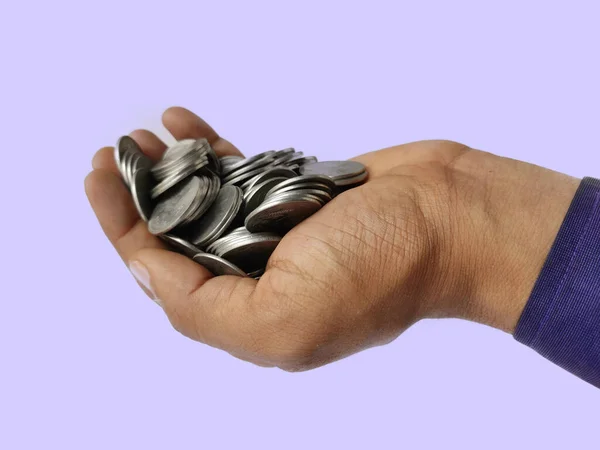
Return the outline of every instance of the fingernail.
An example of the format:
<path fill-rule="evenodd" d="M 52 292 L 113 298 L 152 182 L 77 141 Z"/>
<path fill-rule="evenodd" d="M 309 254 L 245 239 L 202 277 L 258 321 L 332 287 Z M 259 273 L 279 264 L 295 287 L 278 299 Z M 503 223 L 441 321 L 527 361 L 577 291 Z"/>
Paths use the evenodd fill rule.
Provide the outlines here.
<path fill-rule="evenodd" d="M 148 271 L 144 265 L 137 261 L 132 261 L 129 265 L 129 269 L 132 274 L 137 281 L 142 285 L 150 296 L 152 300 L 162 307 L 161 301 L 157 298 L 155 293 L 152 288 L 150 280 L 150 275 Z"/>

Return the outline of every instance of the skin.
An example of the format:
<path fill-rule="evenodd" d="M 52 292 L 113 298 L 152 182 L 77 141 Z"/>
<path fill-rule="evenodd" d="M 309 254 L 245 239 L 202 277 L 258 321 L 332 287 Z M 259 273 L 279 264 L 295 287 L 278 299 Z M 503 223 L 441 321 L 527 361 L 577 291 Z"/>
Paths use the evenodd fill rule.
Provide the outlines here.
<path fill-rule="evenodd" d="M 161 305 L 175 329 L 189 338 L 220 348 L 239 358 L 260 365 L 298 371 L 312 369 L 373 346 L 387 344 L 420 319 L 452 317 L 475 321 L 512 333 L 579 184 L 578 179 L 523 162 L 503 158 L 450 141 L 422 141 L 376 151 L 354 158 L 368 167 L 369 179 L 364 185 L 343 193 L 285 236 L 270 259 L 266 272 L 260 280 L 229 276 L 215 277 L 190 259 L 167 250 L 160 240 L 150 234 L 138 215 L 113 160 L 113 148 L 101 148 L 92 159 L 93 170 L 85 180 L 86 194 L 108 239 L 135 274 L 146 293 Z M 176 139 L 206 137 L 220 156 L 242 154 L 201 119 L 186 109 L 175 107 L 164 112 L 163 123 Z M 159 159 L 166 145 L 149 131 L 139 129 L 131 134 L 150 158 Z"/>

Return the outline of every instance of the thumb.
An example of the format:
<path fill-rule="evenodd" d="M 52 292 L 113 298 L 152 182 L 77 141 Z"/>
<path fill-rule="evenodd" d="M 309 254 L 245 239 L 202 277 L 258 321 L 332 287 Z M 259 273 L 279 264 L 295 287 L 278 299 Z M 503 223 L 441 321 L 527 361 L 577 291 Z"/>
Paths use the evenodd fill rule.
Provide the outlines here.
<path fill-rule="evenodd" d="M 238 352 L 241 342 L 246 331 L 244 325 L 249 322 L 243 318 L 249 315 L 248 306 L 256 285 L 256 280 L 247 277 L 231 276 L 213 277 L 211 273 L 199 264 L 180 254 L 161 249 L 146 248 L 135 253 L 129 263 L 130 270 L 139 283 L 144 286 L 149 294 L 164 310 L 175 329 L 187 337 L 227 351 Z"/>

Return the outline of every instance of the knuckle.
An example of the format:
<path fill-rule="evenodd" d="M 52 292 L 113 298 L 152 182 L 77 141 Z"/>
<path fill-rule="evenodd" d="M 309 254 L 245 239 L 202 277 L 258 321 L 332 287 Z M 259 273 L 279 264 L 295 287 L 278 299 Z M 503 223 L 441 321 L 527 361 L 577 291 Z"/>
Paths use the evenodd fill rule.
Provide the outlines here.
<path fill-rule="evenodd" d="M 174 330 L 184 336 L 197 341 L 202 341 L 200 334 L 199 336 L 198 328 L 193 317 L 190 317 L 189 313 L 178 308 L 171 308 L 163 307 L 170 323 Z"/>
<path fill-rule="evenodd" d="M 300 340 L 305 337 L 289 337 L 284 338 L 274 353 L 276 353 L 271 355 L 273 360 L 278 366 L 287 370 L 296 371 L 302 370 L 304 368 L 311 366 L 315 358 L 316 346 L 312 344 L 309 340 L 304 341 Z"/>

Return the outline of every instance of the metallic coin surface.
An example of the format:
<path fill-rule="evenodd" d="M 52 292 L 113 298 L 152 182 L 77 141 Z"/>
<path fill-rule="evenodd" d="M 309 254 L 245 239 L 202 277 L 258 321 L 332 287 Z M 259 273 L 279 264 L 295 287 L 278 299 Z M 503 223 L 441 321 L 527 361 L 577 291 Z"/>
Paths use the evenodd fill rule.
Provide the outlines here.
<path fill-rule="evenodd" d="M 155 165 L 130 136 L 123 136 L 117 142 L 114 153 L 115 162 L 124 182 L 129 189 L 135 206 L 142 220 L 146 221 L 150 233 L 157 235 L 171 248 L 203 265 L 215 275 L 229 274 L 260 279 L 265 270 L 268 259 L 284 235 L 328 203 L 335 195 L 364 183 L 368 177 L 367 169 L 361 164 L 353 161 L 330 161 L 318 162 L 317 158 L 291 148 L 263 152 L 248 158 L 237 155 L 217 156 L 207 139 L 183 139 L 168 148 Z"/>
<path fill-rule="evenodd" d="M 152 199 L 156 198 L 168 190 L 175 185 L 203 167 L 208 163 L 208 159 L 202 159 L 192 164 L 184 166 L 182 169 L 174 173 L 169 177 L 164 179 L 153 188 L 151 195 Z"/>
<path fill-rule="evenodd" d="M 242 184 L 241 188 L 246 192 L 254 186 L 263 181 L 268 179 L 277 177 L 292 178 L 298 175 L 292 170 L 286 167 L 273 167 L 258 174 Z"/>
<path fill-rule="evenodd" d="M 194 176 L 177 186 L 162 198 L 156 205 L 148 223 L 148 227 L 151 234 L 163 234 L 168 232 L 178 226 L 185 218 L 186 214 L 195 201 L 200 185 L 200 179 Z"/>
<path fill-rule="evenodd" d="M 257 232 L 270 231 L 282 234 L 285 234 L 295 226 L 318 211 L 322 206 L 320 200 L 304 197 L 306 198 L 290 199 L 262 204 L 246 217 L 245 222 L 245 227 L 253 233 Z"/>
<path fill-rule="evenodd" d="M 249 158 L 246 158 L 236 162 L 222 169 L 221 176 L 226 177 L 233 172 L 238 170 L 242 168 L 253 164 L 259 161 L 268 156 L 272 156 L 276 151 L 269 151 L 260 153 Z"/>
<path fill-rule="evenodd" d="M 226 178 L 223 179 L 225 185 L 235 185 L 240 186 L 245 182 L 251 179 L 255 176 L 260 174 L 266 170 L 270 167 L 272 167 L 270 164 L 265 166 L 250 170 L 251 171 L 242 170 L 232 173 L 237 176 L 228 179 Z"/>
<path fill-rule="evenodd" d="M 247 216 L 259 206 L 266 198 L 268 193 L 277 185 L 286 180 L 286 178 L 280 177 L 274 177 L 257 184 L 244 195 L 244 203 L 245 201 L 244 212 L 245 216 Z"/>
<path fill-rule="evenodd" d="M 118 168 L 120 168 L 123 158 L 126 153 L 131 153 L 140 152 L 141 154 L 141 149 L 135 140 L 129 136 L 123 136 L 118 139 L 114 150 L 115 162 Z"/>
<path fill-rule="evenodd" d="M 329 177 L 322 175 L 301 175 L 289 179 L 282 182 L 273 188 L 267 195 L 268 196 L 272 193 L 279 190 L 288 188 L 289 186 L 311 184 L 328 186 L 331 192 L 335 191 L 336 185 L 333 180 Z"/>
<path fill-rule="evenodd" d="M 334 181 L 345 178 L 355 177 L 366 171 L 366 167 L 361 163 L 354 161 L 323 161 L 305 165 L 300 167 L 300 173 L 304 175 L 323 175 L 331 177 Z"/>
<path fill-rule="evenodd" d="M 215 276 L 228 275 L 240 276 L 245 277 L 246 273 L 234 264 L 222 258 L 212 254 L 206 253 L 197 253 L 192 259 L 204 267 Z"/>
<path fill-rule="evenodd" d="M 173 248 L 177 252 L 189 257 L 189 258 L 193 258 L 196 254 L 201 252 L 200 250 L 187 241 L 177 236 L 170 234 L 164 234 L 159 236 L 163 240 Z"/>
<path fill-rule="evenodd" d="M 239 239 L 225 248 L 221 256 L 225 259 L 232 262 L 246 273 L 251 273 L 265 267 L 270 256 L 277 246 L 281 238 L 271 233 L 259 233 L 244 237 Z"/>
<path fill-rule="evenodd" d="M 171 159 L 176 159 L 190 151 L 193 148 L 197 141 L 194 139 L 184 139 L 180 140 L 173 145 L 168 148 L 164 151 L 162 159 L 164 160 Z"/>
<path fill-rule="evenodd" d="M 338 187 L 351 187 L 362 184 L 368 177 L 368 172 L 366 171 L 354 177 L 350 177 L 336 180 L 335 182 Z"/>
<path fill-rule="evenodd" d="M 135 173 L 131 185 L 131 193 L 134 204 L 141 218 L 146 222 L 148 222 L 154 209 L 154 205 L 150 197 L 150 193 L 155 183 L 148 168 L 140 168 Z"/>
<path fill-rule="evenodd" d="M 331 197 L 333 193 L 333 191 L 330 186 L 322 183 L 296 183 L 298 184 L 293 184 L 282 187 L 278 187 L 269 191 L 269 196 L 266 198 L 275 194 L 305 189 L 318 189 L 326 193 Z"/>
<path fill-rule="evenodd" d="M 240 188 L 236 186 L 223 186 L 218 193 L 214 201 L 208 210 L 199 221 L 192 223 L 188 232 L 189 240 L 201 248 L 219 237 L 231 223 L 237 214 L 242 202 L 242 192 Z"/>

